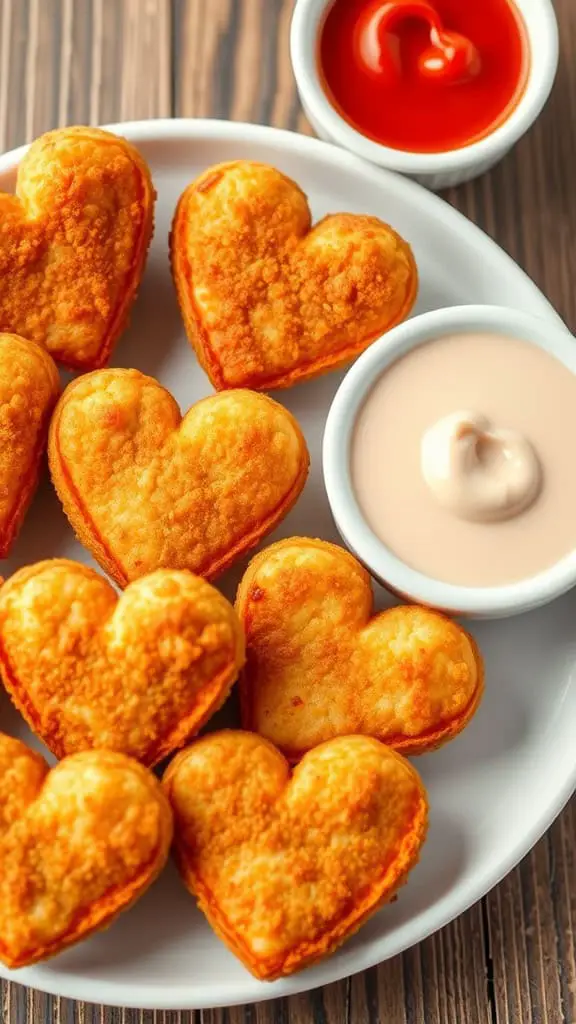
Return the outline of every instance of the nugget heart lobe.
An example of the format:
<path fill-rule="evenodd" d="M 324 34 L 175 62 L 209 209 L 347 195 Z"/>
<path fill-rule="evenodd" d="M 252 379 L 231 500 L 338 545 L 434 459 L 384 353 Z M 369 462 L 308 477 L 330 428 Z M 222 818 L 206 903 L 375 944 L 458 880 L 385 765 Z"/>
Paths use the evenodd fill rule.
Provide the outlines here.
<path fill-rule="evenodd" d="M 59 377 L 55 364 L 47 352 L 33 342 L 14 334 L 0 334 L 0 558 L 6 557 L 17 534 L 37 485 L 41 463 L 47 441 L 49 420 L 60 391 Z"/>
<path fill-rule="evenodd" d="M 375 615 L 369 576 L 353 556 L 338 546 L 307 538 L 294 538 L 272 545 L 253 559 L 239 586 L 236 607 L 246 633 L 247 659 L 240 686 L 243 726 L 263 734 L 293 761 L 317 744 L 336 736 L 357 733 L 373 736 L 404 753 L 418 754 L 437 748 L 462 731 L 477 710 L 484 688 L 483 660 L 474 640 L 458 625 L 434 610 L 402 605 Z"/>
<path fill-rule="evenodd" d="M 224 732 L 204 737 L 178 755 L 168 770 L 163 783 L 175 815 L 175 849 L 181 874 L 217 933 L 257 977 L 268 980 L 297 971 L 331 953 L 381 905 L 391 899 L 417 861 L 427 828 L 427 797 L 417 773 L 407 761 L 376 741 L 363 737 L 345 737 L 320 746 L 307 755 L 291 776 L 286 761 L 267 741 L 250 733 Z"/>
<path fill-rule="evenodd" d="M 215 388 L 247 387 L 264 390 L 287 387 L 341 366 L 359 354 L 369 343 L 406 317 L 415 301 L 418 283 L 417 269 L 409 245 L 391 228 L 374 217 L 345 214 L 330 215 L 313 227 L 306 197 L 296 184 L 273 167 L 249 161 L 237 161 L 208 168 L 181 196 L 174 218 L 171 237 L 172 270 L 188 337 Z"/>
<path fill-rule="evenodd" d="M 111 749 L 128 754 L 151 766 L 182 746 L 224 702 L 244 660 L 243 635 L 231 605 L 210 584 L 186 571 L 160 570 L 130 585 L 119 600 L 111 585 L 89 567 L 65 560 L 53 560 L 20 570 L 0 589 L 0 667 L 6 688 L 34 731 L 58 757 L 93 748 Z"/>
<path fill-rule="evenodd" d="M 0 330 L 17 332 L 45 346 L 57 362 L 82 371 L 105 365 L 126 322 L 140 282 L 153 227 L 154 190 L 146 163 L 134 147 L 124 139 L 100 129 L 79 126 L 49 132 L 35 141 L 22 159 L 18 170 L 16 196 L 0 193 L 0 217 L 3 229 L 0 238 Z"/>
<path fill-rule="evenodd" d="M 50 429 L 49 455 L 52 477 L 67 514 L 79 537 L 120 586 L 160 567 L 187 569 L 211 579 L 253 546 L 285 516 L 299 496 L 307 476 L 309 460 L 304 439 L 296 421 L 282 406 L 265 396 L 240 389 L 201 400 L 182 417 L 173 397 L 154 380 L 134 370 L 110 370 L 87 375 L 68 387 L 56 409 Z"/>
<path fill-rule="evenodd" d="M 133 903 L 157 876 L 166 861 L 172 834 L 172 814 L 156 778 L 142 766 L 118 753 L 95 751 L 73 756 L 51 770 L 41 757 L 16 740 L 0 735 L 0 958 L 9 967 L 16 968 L 51 957 L 95 931 L 107 926 L 119 913 Z"/>

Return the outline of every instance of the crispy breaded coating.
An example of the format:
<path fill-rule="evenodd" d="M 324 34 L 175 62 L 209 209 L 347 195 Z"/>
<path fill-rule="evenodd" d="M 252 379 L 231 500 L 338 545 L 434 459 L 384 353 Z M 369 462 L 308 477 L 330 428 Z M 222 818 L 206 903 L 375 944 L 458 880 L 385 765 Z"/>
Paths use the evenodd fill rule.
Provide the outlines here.
<path fill-rule="evenodd" d="M 17 332 L 42 344 L 57 361 L 68 367 L 86 370 L 105 365 L 126 322 L 140 282 L 153 229 L 154 191 L 148 167 L 136 149 L 124 139 L 105 131 L 89 127 L 73 127 L 54 130 L 35 140 L 19 165 L 15 197 L 0 192 L 0 330 Z"/>
<path fill-rule="evenodd" d="M 253 734 L 230 731 L 206 736 L 182 752 L 169 767 L 163 783 L 175 815 L 175 853 L 183 879 L 218 935 L 258 978 L 269 980 L 293 973 L 326 956 L 353 934 L 374 911 L 392 898 L 417 860 L 427 829 L 427 801 L 424 787 L 414 768 L 399 755 L 372 739 L 356 736 L 336 739 L 311 751 L 290 775 L 287 762 L 268 742 Z"/>
<path fill-rule="evenodd" d="M 51 957 L 95 931 L 105 927 L 144 892 L 160 872 L 167 858 L 172 834 L 172 814 L 161 787 L 151 772 L 121 754 L 100 751 L 86 752 L 67 759 L 51 770 L 41 757 L 16 740 L 0 734 L 0 960 L 13 969 Z"/>
<path fill-rule="evenodd" d="M 57 368 L 48 353 L 35 343 L 13 334 L 0 334 L 0 558 L 6 557 L 17 534 L 37 486 L 41 463 L 47 441 L 49 420 L 60 391 L 60 383 Z"/>
<path fill-rule="evenodd" d="M 81 541 L 121 586 L 159 567 L 185 568 L 210 579 L 225 569 L 278 524 L 296 501 L 306 481 L 309 459 L 304 438 L 293 416 L 270 398 L 242 390 L 212 396 L 195 404 L 182 419 L 174 399 L 158 382 L 134 370 L 106 370 L 86 376 L 67 387 L 52 420 L 49 448 L 51 475 L 67 515 Z"/>
<path fill-rule="evenodd" d="M 0 670 L 7 690 L 33 730 L 59 758 L 87 749 L 112 749 L 129 755 L 151 766 L 184 744 L 224 702 L 244 660 L 244 636 L 232 606 L 212 585 L 184 570 L 159 570 L 131 584 L 119 599 L 112 586 L 90 567 L 62 559 L 41 562 L 16 572 L 0 590 Z"/>
<path fill-rule="evenodd" d="M 240 160 L 211 167 L 186 188 L 178 203 L 171 234 L 171 260 L 174 279 L 188 336 L 202 365 L 215 388 L 247 387 L 262 390 L 287 387 L 346 364 L 379 336 L 405 318 L 415 302 L 418 284 L 417 268 L 409 245 L 390 227 L 374 217 L 340 213 L 326 217 L 312 228 L 310 209 L 302 189 L 272 166 Z"/>
<path fill-rule="evenodd" d="M 312 747 L 333 737 L 353 733 L 371 735 L 403 753 L 416 754 L 435 749 L 459 733 L 474 715 L 482 696 L 484 680 L 483 660 L 474 641 L 461 627 L 436 611 L 414 606 L 399 606 L 372 616 L 373 600 L 369 577 L 356 559 L 342 548 L 319 540 L 295 538 L 276 543 L 253 558 L 240 584 L 235 605 L 246 634 L 246 666 L 240 682 L 243 727 L 257 731 L 277 745 L 293 761 Z"/>

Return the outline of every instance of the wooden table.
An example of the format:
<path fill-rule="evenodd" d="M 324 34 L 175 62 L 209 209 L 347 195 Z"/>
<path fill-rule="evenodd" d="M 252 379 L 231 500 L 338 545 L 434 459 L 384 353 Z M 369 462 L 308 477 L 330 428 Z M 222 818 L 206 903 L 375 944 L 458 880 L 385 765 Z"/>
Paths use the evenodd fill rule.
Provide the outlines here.
<path fill-rule="evenodd" d="M 100 123 L 161 116 L 209 116 L 267 123 L 310 133 L 299 106 L 289 63 L 288 36 L 293 0 L 0 0 L 0 151 L 8 150 L 55 126 L 73 123 Z M 574 941 L 576 918 L 576 805 L 574 801 L 525 861 L 487 898 L 447 928 L 408 953 L 366 973 L 303 996 L 248 1007 L 202 1013 L 205 1024 L 365 1024 L 531 1024 L 576 1024 L 576 964 Z M 491 234 L 538 283 L 574 331 L 576 317 L 576 0 L 556 0 L 561 27 L 561 67 L 553 98 L 536 128 L 492 174 L 447 194 L 447 199 Z M 155 1013 L 109 1009 L 52 998 L 14 985 L 0 984 L 4 1023 L 53 1021 L 84 1024 L 147 1021 L 188 1024 L 193 1013 Z"/>

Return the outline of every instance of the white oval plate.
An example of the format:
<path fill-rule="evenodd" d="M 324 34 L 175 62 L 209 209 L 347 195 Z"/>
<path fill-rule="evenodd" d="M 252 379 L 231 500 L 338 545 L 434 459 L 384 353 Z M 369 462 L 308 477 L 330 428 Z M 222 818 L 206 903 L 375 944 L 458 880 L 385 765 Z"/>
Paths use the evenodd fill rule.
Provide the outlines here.
<path fill-rule="evenodd" d="M 262 1000 L 310 989 L 365 969 L 417 943 L 477 901 L 516 864 L 547 828 L 571 794 L 576 781 L 576 599 L 570 595 L 544 610 L 506 622 L 478 625 L 475 630 L 487 660 L 487 694 L 478 715 L 464 734 L 441 752 L 418 759 L 431 801 L 431 830 L 421 861 L 397 901 L 377 914 L 343 949 L 324 963 L 290 979 L 267 985 L 254 980 L 213 934 L 171 866 L 150 892 L 109 930 L 45 964 L 16 972 L 0 971 L 4 977 L 63 996 L 101 1003 L 163 1009 L 200 1008 Z M 238 157 L 271 162 L 296 180 L 309 195 L 315 218 L 340 210 L 375 214 L 392 224 L 414 247 L 422 280 L 418 311 L 467 302 L 512 305 L 549 319 L 557 316 L 535 286 L 490 239 L 440 199 L 403 178 L 369 166 L 350 154 L 313 139 L 273 129 L 230 123 L 167 120 L 120 125 L 115 128 L 137 144 L 151 166 L 158 195 L 155 233 L 145 278 L 130 328 L 116 349 L 112 364 L 138 368 L 159 378 L 185 409 L 212 390 L 186 341 L 169 273 L 167 239 L 175 203 L 184 186 L 208 165 Z M 307 534 L 337 540 L 322 483 L 321 441 L 326 412 L 343 374 L 337 373 L 278 395 L 304 426 L 312 458 L 312 474 L 301 499 L 274 537 Z M 7 575 L 23 564 L 54 555 L 91 561 L 74 537 L 48 482 L 44 483 L 28 517 L 12 558 L 0 566 L 0 575 Z M 4 695 L 0 697 L 0 721 L 4 730 L 30 741 L 30 734 Z M 12 189 L 20 151 L 0 157 L 0 189 Z M 231 597 L 242 566 L 221 581 Z"/>

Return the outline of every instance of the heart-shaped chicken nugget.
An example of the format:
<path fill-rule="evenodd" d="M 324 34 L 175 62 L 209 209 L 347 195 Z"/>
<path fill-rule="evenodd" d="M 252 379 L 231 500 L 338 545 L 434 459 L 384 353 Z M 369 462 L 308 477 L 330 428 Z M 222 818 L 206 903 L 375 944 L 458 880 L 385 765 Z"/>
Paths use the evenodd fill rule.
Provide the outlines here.
<path fill-rule="evenodd" d="M 0 590 L 0 670 L 9 693 L 33 730 L 59 758 L 82 750 L 104 748 L 126 753 L 152 766 L 192 737 L 225 700 L 244 660 L 244 636 L 232 606 L 212 585 L 186 571 L 160 570 L 131 584 L 119 599 L 113 587 L 91 568 L 66 560 L 45 561 L 16 572 Z"/>
<path fill-rule="evenodd" d="M 173 397 L 154 380 L 134 370 L 109 370 L 82 377 L 66 389 L 52 419 L 49 444 L 50 464 L 53 480 L 66 512 L 79 538 L 120 586 L 159 567 L 185 568 L 208 578 L 215 577 L 277 525 L 296 501 L 306 481 L 309 460 L 305 441 L 295 419 L 273 399 L 244 390 L 211 396 L 194 405 L 183 418 Z"/>
<path fill-rule="evenodd" d="M 58 362 L 84 371 L 105 365 L 125 324 L 141 278 L 153 227 L 154 192 L 148 167 L 135 148 L 122 137 L 91 127 L 72 127 L 49 132 L 35 141 L 20 162 L 15 196 L 0 192 L 0 330 L 17 332 L 42 344 Z"/>
<path fill-rule="evenodd" d="M 318 540 L 295 538 L 274 544 L 253 559 L 241 582 L 235 604 L 246 634 L 246 668 L 241 679 L 242 720 L 244 727 L 255 730 L 273 742 L 292 760 L 297 760 L 305 751 L 335 736 L 355 733 L 371 735 L 403 753 L 415 754 L 433 750 L 461 732 L 477 709 L 484 688 L 483 662 L 474 640 L 458 625 L 437 612 L 416 606 L 399 606 L 372 616 L 373 598 L 368 574 L 348 552 L 337 546 Z"/>
<path fill-rule="evenodd" d="M 172 814 L 159 783 L 147 769 L 121 754 L 103 751 L 84 752 L 67 759 L 51 770 L 41 757 L 16 740 L 0 734 L 0 960 L 13 969 L 53 956 L 108 924 L 142 894 L 155 879 L 167 859 L 172 833 Z"/>
<path fill-rule="evenodd" d="M 183 192 L 176 211 L 171 234 L 171 255 L 173 274 L 186 329 L 201 364 L 216 388 L 247 387 L 259 389 L 285 388 L 348 363 L 377 337 L 407 317 L 415 300 L 418 283 L 417 269 L 409 246 L 393 229 L 374 217 L 341 213 L 326 217 L 312 228 L 310 209 L 302 189 L 273 167 L 242 160 L 209 168 Z"/>
<path fill-rule="evenodd" d="M 208 735 L 182 752 L 169 767 L 163 782 L 175 816 L 175 854 L 185 882 L 219 936 L 257 977 L 268 980 L 291 974 L 329 954 L 359 928 L 368 917 L 395 894 L 418 859 L 427 828 L 427 802 L 424 788 L 414 768 L 403 758 L 375 740 L 357 736 L 339 738 L 310 751 L 291 776 L 287 762 L 271 744 L 254 734 L 230 731 Z"/>
<path fill-rule="evenodd" d="M 40 467 L 47 441 L 49 420 L 60 391 L 59 375 L 55 365 L 48 353 L 35 343 L 13 334 L 0 334 L 0 558 L 6 557 L 15 538 L 37 486 Z"/>

